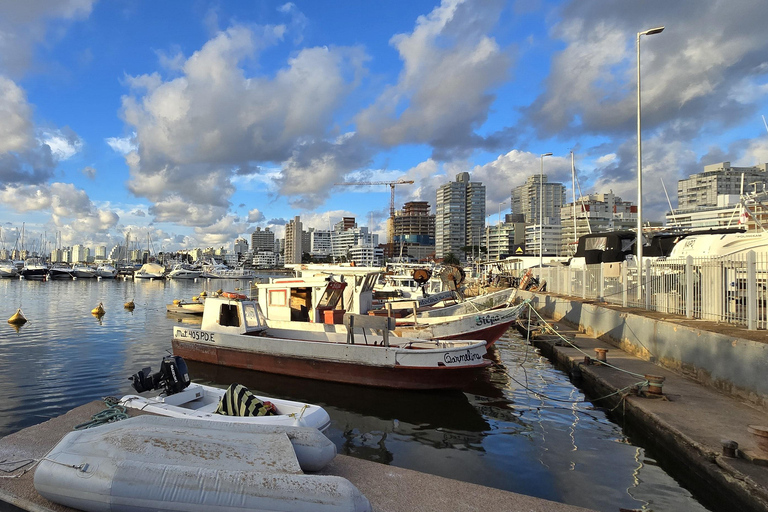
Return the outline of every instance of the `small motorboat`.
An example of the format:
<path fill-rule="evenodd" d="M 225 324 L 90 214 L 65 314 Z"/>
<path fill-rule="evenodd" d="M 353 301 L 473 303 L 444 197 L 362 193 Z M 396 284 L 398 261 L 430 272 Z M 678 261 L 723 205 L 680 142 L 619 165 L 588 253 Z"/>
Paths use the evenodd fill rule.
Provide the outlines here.
<path fill-rule="evenodd" d="M 225 390 L 220 388 L 189 382 L 186 363 L 180 356 L 168 356 L 163 359 L 160 371 L 152 375 L 150 368 L 145 368 L 132 376 L 133 386 L 138 393 L 163 388 L 163 392 L 155 396 L 146 397 L 135 395 L 125 395 L 120 400 L 120 405 L 164 416 L 204 420 L 218 422 L 259 424 L 264 425 L 310 427 L 316 428 L 322 432 L 330 426 L 330 417 L 322 407 L 310 404 L 250 394 L 243 386 L 234 385 Z M 243 397 L 250 397 L 252 404 L 262 404 L 263 412 L 272 411 L 272 414 L 246 416 L 232 415 L 232 407 L 219 407 L 223 399 L 236 400 L 241 404 L 247 400 Z M 227 414 L 217 413 L 218 409 L 225 409 Z M 226 395 L 230 389 L 236 397 Z M 261 407 L 251 408 L 257 411 Z M 242 412 L 242 407 L 237 406 Z"/>
<path fill-rule="evenodd" d="M 181 300 L 176 299 L 172 304 L 166 304 L 166 309 L 168 313 L 184 315 L 191 315 L 202 316 L 204 309 L 204 303 L 201 299 L 189 301 Z"/>
<path fill-rule="evenodd" d="M 143 265 L 139 270 L 134 273 L 134 278 L 139 279 L 163 279 L 165 276 L 165 268 L 161 265 L 154 263 L 148 263 Z"/>
<path fill-rule="evenodd" d="M 98 274 L 97 273 L 96 269 L 85 264 L 75 264 L 72 268 L 72 277 L 80 279 L 89 279 L 96 278 Z"/>
<path fill-rule="evenodd" d="M 118 275 L 118 270 L 113 266 L 109 264 L 103 264 L 98 266 L 96 270 L 97 276 L 103 279 L 114 278 Z"/>
<path fill-rule="evenodd" d="M 173 268 L 168 274 L 168 278 L 173 279 L 195 279 L 201 277 L 202 271 L 194 268 L 190 265 L 184 264 L 176 264 Z"/>

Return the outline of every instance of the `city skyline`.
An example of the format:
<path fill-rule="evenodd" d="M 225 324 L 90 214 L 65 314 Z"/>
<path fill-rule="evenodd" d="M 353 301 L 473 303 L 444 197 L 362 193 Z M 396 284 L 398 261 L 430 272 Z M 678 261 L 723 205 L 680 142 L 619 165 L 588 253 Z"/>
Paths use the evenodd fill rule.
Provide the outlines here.
<path fill-rule="evenodd" d="M 514 188 L 539 171 L 539 155 L 550 151 L 542 172 L 552 181 L 565 183 L 570 202 L 570 151 L 574 150 L 583 194 L 612 192 L 635 201 L 635 37 L 638 32 L 663 24 L 667 30 L 642 42 L 644 219 L 661 221 L 668 208 L 660 188 L 663 179 L 675 205 L 675 182 L 719 161 L 747 167 L 768 162 L 768 135 L 761 115 L 768 112 L 767 42 L 760 33 L 768 15 L 757 0 L 732 4 L 650 1 L 637 6 L 618 1 L 485 2 L 427 1 L 380 4 L 292 2 L 214 3 L 165 2 L 161 4 L 74 1 L 0 4 L 0 108 L 7 120 L 0 129 L 0 223 L 6 245 L 13 245 L 23 222 L 28 233 L 52 237 L 60 230 L 63 245 L 117 245 L 129 230 L 137 237 L 150 237 L 167 251 L 226 245 L 260 227 L 269 227 L 281 237 L 284 224 L 299 214 L 305 226 L 326 229 L 343 217 L 353 216 L 386 239 L 389 187 L 333 187 L 338 182 L 408 179 L 416 183 L 397 187 L 395 202 L 428 201 L 434 209 L 437 188 L 462 171 L 487 187 L 486 211 L 494 213 Z"/>

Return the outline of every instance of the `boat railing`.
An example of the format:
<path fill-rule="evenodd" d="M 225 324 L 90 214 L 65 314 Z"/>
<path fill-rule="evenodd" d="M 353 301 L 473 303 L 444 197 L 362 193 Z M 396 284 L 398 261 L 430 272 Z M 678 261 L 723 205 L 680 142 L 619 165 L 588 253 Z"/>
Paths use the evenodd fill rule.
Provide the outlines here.
<path fill-rule="evenodd" d="M 396 328 L 396 319 L 389 317 L 380 317 L 347 313 L 343 316 L 343 322 L 347 331 L 347 344 L 355 344 L 355 338 L 356 336 L 355 329 L 360 328 L 366 344 L 368 344 L 366 329 L 371 329 L 381 332 L 382 338 L 381 344 L 386 347 L 389 347 L 389 332 Z M 376 341 L 372 344 L 376 345 Z"/>

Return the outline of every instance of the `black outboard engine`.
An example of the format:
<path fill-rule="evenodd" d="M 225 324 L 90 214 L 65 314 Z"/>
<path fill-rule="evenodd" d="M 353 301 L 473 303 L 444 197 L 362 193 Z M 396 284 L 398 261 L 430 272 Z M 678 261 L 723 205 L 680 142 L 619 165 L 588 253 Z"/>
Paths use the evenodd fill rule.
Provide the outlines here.
<path fill-rule="evenodd" d="M 181 356 L 165 356 L 162 361 L 160 371 L 151 375 L 151 367 L 146 367 L 129 378 L 132 382 L 133 388 L 140 393 L 152 390 L 163 389 L 166 395 L 171 395 L 179 392 L 185 389 L 190 384 L 190 380 L 186 363 Z"/>

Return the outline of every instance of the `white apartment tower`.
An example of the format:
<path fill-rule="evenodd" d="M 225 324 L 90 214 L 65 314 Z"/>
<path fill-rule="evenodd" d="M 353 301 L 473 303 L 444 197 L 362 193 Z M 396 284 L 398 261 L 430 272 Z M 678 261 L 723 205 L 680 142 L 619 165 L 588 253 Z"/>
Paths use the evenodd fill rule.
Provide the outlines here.
<path fill-rule="evenodd" d="M 525 215 L 525 222 L 529 224 L 539 224 L 541 214 L 543 210 L 544 225 L 554 224 L 554 220 L 548 223 L 547 219 L 560 218 L 560 209 L 565 202 L 565 187 L 560 183 L 551 183 L 547 181 L 547 175 L 536 174 L 528 177 L 524 184 L 513 189 L 511 193 L 511 199 L 512 213 Z M 539 204 L 543 198 L 543 208 Z"/>
<path fill-rule="evenodd" d="M 285 264 L 300 264 L 302 261 L 302 224 L 299 216 L 295 216 L 286 226 L 285 231 L 285 238 L 284 261 Z"/>
<path fill-rule="evenodd" d="M 485 205 L 486 190 L 482 183 L 470 181 L 470 174 L 465 171 L 456 175 L 456 181 L 442 185 L 437 191 L 435 227 L 435 252 L 437 258 L 442 258 L 450 252 L 459 258 L 463 257 L 462 248 L 467 246 L 484 244 Z"/>

